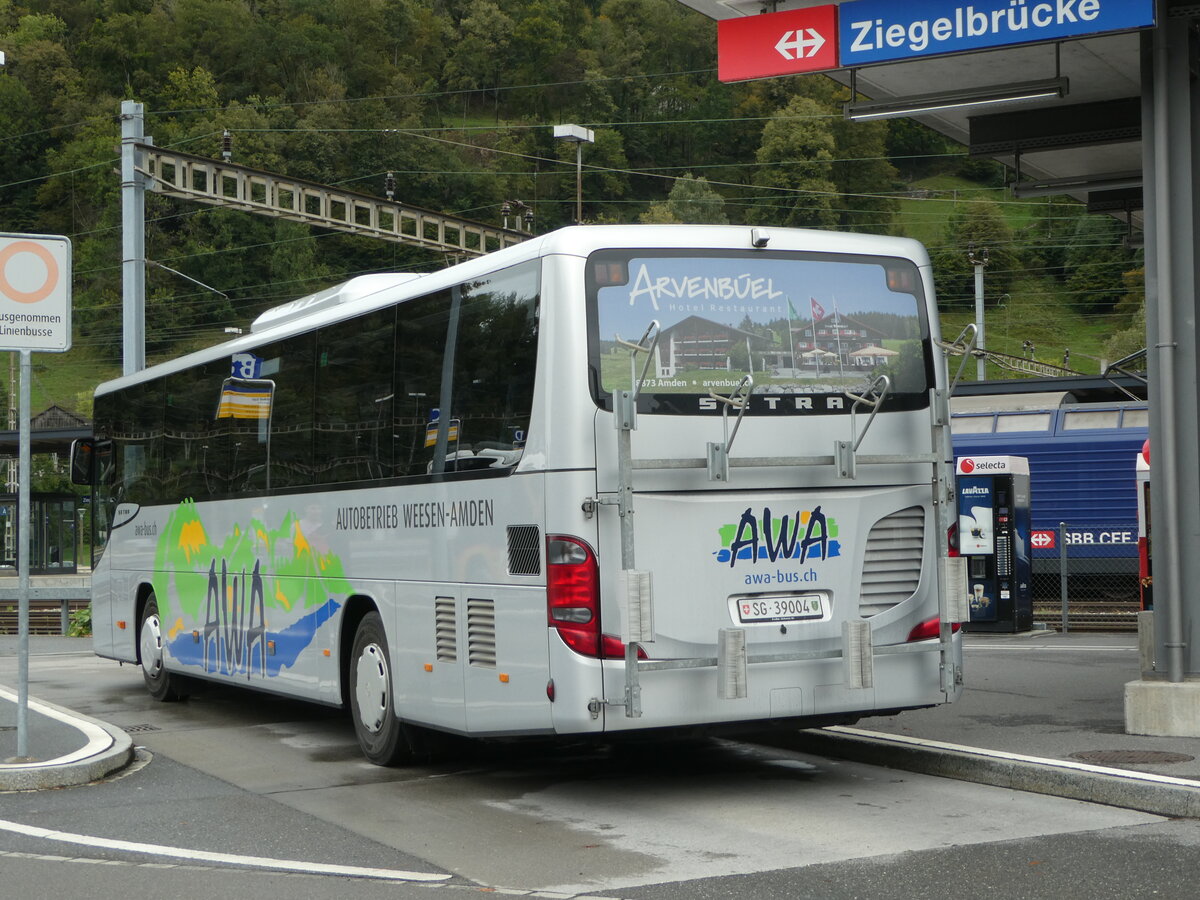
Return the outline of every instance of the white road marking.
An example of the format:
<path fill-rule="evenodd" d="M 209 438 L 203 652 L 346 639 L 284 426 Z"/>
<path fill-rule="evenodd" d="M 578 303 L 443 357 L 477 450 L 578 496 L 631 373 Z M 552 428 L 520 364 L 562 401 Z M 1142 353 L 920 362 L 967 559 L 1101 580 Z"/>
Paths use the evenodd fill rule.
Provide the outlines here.
<path fill-rule="evenodd" d="M 28 708 L 72 727 L 83 733 L 87 740 L 86 744 L 80 749 L 56 759 L 12 764 L 0 763 L 0 771 L 55 766 L 89 758 L 106 750 L 113 744 L 113 738 L 102 728 L 88 721 L 65 713 L 57 708 L 27 697 Z M 18 694 L 0 685 L 0 697 L 14 704 L 18 704 L 19 698 Z"/>
<path fill-rule="evenodd" d="M 205 862 L 302 873 L 403 881 L 433 882 L 449 880 L 452 876 L 447 874 L 413 872 L 401 870 L 328 864 L 223 853 L 111 839 L 51 830 L 0 819 L 0 830 L 32 837 L 92 847 Z"/>
<path fill-rule="evenodd" d="M 1092 651 L 1130 653 L 1139 652 L 1137 647 L 1090 645 L 1042 644 L 996 644 L 991 646 L 981 645 L 964 645 L 964 652 L 1022 651 L 1034 650 L 1039 651 Z"/>
<path fill-rule="evenodd" d="M 1119 769 L 1063 759 L 1054 759 L 961 745 L 928 739 L 842 726 L 827 726 L 824 730 L 831 732 L 917 748 L 951 752 L 971 757 L 1026 763 L 1057 769 L 1077 771 L 1104 776 L 1128 782 L 1156 784 L 1177 787 L 1195 788 L 1199 784 L 1196 780 L 1125 769 Z"/>

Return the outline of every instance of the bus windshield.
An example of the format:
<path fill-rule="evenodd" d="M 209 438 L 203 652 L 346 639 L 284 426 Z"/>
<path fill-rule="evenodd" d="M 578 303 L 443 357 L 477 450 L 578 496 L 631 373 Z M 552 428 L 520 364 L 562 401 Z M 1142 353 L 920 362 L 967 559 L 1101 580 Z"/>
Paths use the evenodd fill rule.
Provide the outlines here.
<path fill-rule="evenodd" d="M 882 373 L 890 378 L 894 398 L 909 394 L 907 405 L 922 404 L 931 381 L 923 340 L 928 334 L 919 271 L 911 261 L 889 258 L 783 252 L 606 251 L 592 255 L 588 268 L 588 295 L 592 319 L 591 362 L 595 372 L 596 402 L 610 407 L 612 392 L 630 389 L 636 374 L 621 340 L 637 342 L 652 321 L 660 323 L 659 339 L 642 392 L 659 398 L 650 404 L 652 411 L 696 414 L 696 406 L 673 396 L 730 392 L 748 374 L 753 377 L 755 396 L 840 393 L 863 390 Z M 788 404 L 755 404 L 765 412 Z"/>

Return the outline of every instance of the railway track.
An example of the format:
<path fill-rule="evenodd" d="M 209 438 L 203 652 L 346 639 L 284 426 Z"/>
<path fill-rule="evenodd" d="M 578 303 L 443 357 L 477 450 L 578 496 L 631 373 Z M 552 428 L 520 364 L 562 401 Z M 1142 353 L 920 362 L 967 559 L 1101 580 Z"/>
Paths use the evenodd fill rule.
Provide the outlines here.
<path fill-rule="evenodd" d="M 1137 632 L 1137 615 L 1140 609 L 1139 602 L 1085 601 L 1081 602 L 1069 602 L 1067 610 L 1067 621 L 1069 629 L 1083 631 Z M 1037 623 L 1044 623 L 1053 628 L 1062 628 L 1062 608 L 1060 602 L 1033 602 L 1033 620 Z"/>
<path fill-rule="evenodd" d="M 29 612 L 29 634 L 34 635 L 62 635 L 62 601 L 31 600 Z M 0 605 L 0 634 L 18 634 L 18 604 L 13 601 L 2 601 Z M 88 607 L 88 600 L 73 600 L 68 602 L 69 613 Z"/>

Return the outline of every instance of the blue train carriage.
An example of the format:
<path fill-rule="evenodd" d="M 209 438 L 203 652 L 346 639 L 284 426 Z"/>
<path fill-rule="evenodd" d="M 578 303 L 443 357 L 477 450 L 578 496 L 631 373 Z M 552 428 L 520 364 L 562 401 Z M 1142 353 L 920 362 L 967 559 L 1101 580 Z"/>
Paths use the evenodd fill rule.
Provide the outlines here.
<path fill-rule="evenodd" d="M 1113 590 L 1120 591 L 1124 581 L 1138 577 L 1138 547 L 1137 494 L 1134 460 L 1148 436 L 1148 413 L 1145 401 L 1044 405 L 1035 400 L 1010 395 L 956 400 L 951 426 L 955 456 L 982 455 L 1018 455 L 1028 458 L 1031 483 L 1033 575 L 1058 575 L 1060 564 L 1060 523 L 1065 523 L 1069 574 L 1073 576 L 1101 576 Z"/>

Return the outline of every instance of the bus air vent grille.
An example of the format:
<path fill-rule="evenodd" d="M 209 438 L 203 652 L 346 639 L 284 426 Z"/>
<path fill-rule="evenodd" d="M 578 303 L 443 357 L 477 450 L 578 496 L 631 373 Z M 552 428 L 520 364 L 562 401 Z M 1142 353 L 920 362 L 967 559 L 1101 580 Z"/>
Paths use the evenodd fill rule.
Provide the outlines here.
<path fill-rule="evenodd" d="M 435 619 L 436 659 L 440 662 L 457 662 L 457 633 L 456 602 L 454 597 L 437 597 L 435 601 Z"/>
<path fill-rule="evenodd" d="M 535 525 L 519 525 L 507 527 L 509 575 L 541 575 L 540 543 L 540 529 Z"/>
<path fill-rule="evenodd" d="M 496 668 L 496 635 L 494 601 L 487 599 L 467 598 L 468 659 L 471 665 Z"/>
<path fill-rule="evenodd" d="M 924 508 L 915 506 L 892 513 L 878 521 L 868 535 L 862 576 L 859 611 L 863 618 L 874 616 L 894 607 L 914 594 L 920 581 L 924 551 Z"/>

